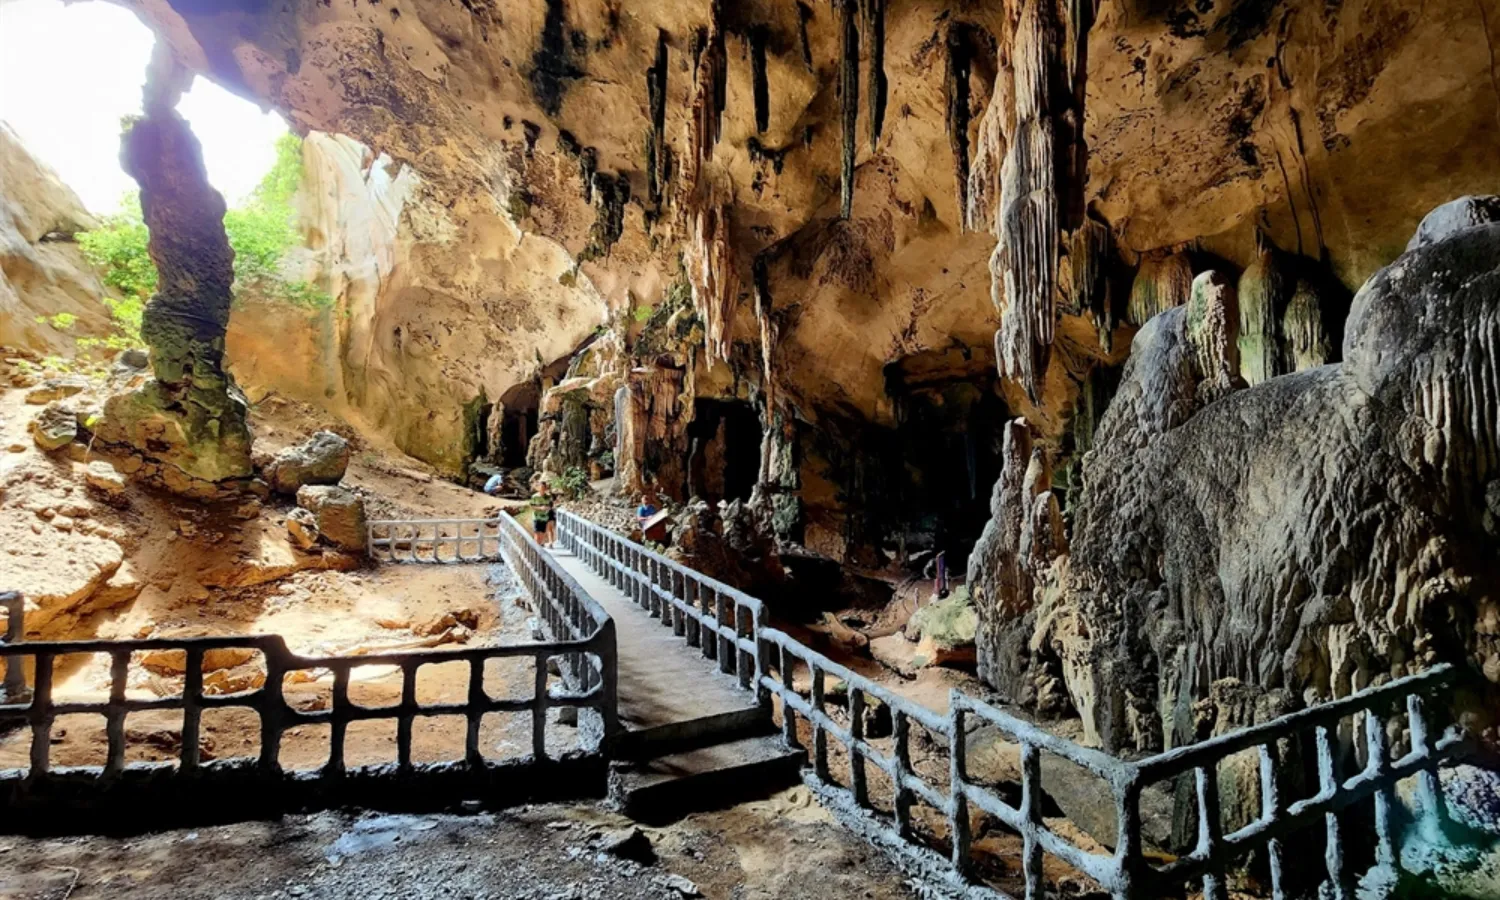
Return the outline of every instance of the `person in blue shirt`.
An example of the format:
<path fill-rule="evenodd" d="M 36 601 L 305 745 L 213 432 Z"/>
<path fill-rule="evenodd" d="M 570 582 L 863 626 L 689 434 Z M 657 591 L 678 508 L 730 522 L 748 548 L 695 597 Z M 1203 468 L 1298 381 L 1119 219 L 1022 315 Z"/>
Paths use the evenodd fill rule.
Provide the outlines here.
<path fill-rule="evenodd" d="M 484 486 L 483 492 L 491 496 L 497 496 L 503 488 L 505 481 L 505 476 L 503 472 L 499 472 L 489 477 Z"/>
<path fill-rule="evenodd" d="M 647 522 L 651 517 L 657 514 L 658 509 L 651 501 L 650 495 L 642 495 L 640 499 L 640 504 L 636 511 L 639 526 L 644 530 Z"/>

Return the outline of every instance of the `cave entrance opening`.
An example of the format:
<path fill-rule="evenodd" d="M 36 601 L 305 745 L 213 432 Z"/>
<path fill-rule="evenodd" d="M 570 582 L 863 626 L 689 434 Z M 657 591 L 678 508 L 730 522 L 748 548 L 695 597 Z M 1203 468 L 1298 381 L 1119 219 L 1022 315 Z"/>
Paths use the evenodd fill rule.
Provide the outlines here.
<path fill-rule="evenodd" d="M 503 411 L 499 423 L 492 423 L 497 439 L 490 448 L 500 465 L 506 468 L 513 468 L 527 465 L 529 443 L 538 430 L 541 387 L 540 382 L 534 379 L 513 386 L 502 395 L 500 406 Z"/>
<path fill-rule="evenodd" d="M 990 514 L 989 503 L 992 485 L 1000 475 L 1004 425 L 1013 415 L 1000 393 L 993 363 L 981 354 L 970 356 L 949 351 L 925 353 L 909 357 L 887 366 L 887 391 L 896 410 L 895 449 L 900 468 L 892 501 L 894 516 L 887 533 L 900 550 L 909 555 L 927 549 L 944 552 L 950 571 L 961 572 Z"/>
<path fill-rule="evenodd" d="M 758 476 L 762 435 L 761 422 L 752 403 L 736 400 L 696 399 L 694 405 L 694 420 L 688 425 L 689 455 L 688 478 L 689 494 L 711 502 L 739 500 L 748 502 Z"/>

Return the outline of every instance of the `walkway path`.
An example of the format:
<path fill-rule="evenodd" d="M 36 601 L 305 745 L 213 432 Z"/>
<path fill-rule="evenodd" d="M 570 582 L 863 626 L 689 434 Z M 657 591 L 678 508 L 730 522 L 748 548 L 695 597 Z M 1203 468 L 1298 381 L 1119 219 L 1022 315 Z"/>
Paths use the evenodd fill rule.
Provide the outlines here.
<path fill-rule="evenodd" d="M 551 552 L 558 563 L 615 621 L 618 656 L 618 708 L 622 727 L 632 731 L 643 731 L 756 710 L 755 697 L 741 689 L 732 676 L 719 673 L 716 662 L 703 658 L 699 650 L 689 646 L 659 619 L 653 617 L 570 552 L 559 547 Z"/>

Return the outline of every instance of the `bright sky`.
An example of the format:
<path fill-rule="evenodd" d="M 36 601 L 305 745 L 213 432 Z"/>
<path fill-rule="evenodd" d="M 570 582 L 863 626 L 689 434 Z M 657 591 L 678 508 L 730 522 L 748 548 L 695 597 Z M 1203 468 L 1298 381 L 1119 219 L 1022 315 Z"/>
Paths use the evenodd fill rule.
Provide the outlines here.
<path fill-rule="evenodd" d="M 100 1 L 63 5 L 62 0 L 0 0 L 0 119 L 9 123 L 33 153 L 55 170 L 94 213 L 114 212 L 122 195 L 138 187 L 119 165 L 120 123 L 124 116 L 141 112 L 141 91 L 155 39 L 149 29 L 126 9 Z M 199 77 L 177 107 L 202 143 L 209 178 L 232 206 L 250 192 L 275 162 L 274 141 L 287 130 L 283 120 Z"/>

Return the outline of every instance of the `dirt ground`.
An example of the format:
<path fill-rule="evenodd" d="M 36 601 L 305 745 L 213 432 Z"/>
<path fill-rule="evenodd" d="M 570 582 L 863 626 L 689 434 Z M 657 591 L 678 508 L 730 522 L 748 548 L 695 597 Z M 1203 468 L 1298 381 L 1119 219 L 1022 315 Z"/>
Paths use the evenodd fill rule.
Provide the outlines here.
<path fill-rule="evenodd" d="M 76 452 L 41 453 L 25 428 L 39 407 L 25 403 L 22 389 L 0 392 L 0 590 L 20 589 L 27 597 L 27 628 L 30 639 L 114 639 L 276 634 L 302 656 L 359 655 L 380 651 L 520 643 L 529 640 L 529 607 L 503 566 L 365 566 L 358 557 L 325 547 L 306 554 L 288 544 L 285 521 L 293 499 L 278 497 L 205 505 L 130 484 L 121 498 L 108 502 L 85 484 L 86 460 L 103 457 Z M 270 454 L 322 428 L 347 432 L 355 447 L 344 483 L 365 495 L 370 517 L 488 517 L 505 504 L 435 477 L 419 463 L 362 447 L 348 430 L 300 405 L 271 399 L 254 410 L 257 452 Z M 259 746 L 259 718 L 249 709 L 206 710 L 200 738 L 203 759 L 254 756 Z M 127 761 L 166 761 L 180 755 L 181 711 L 134 712 L 126 721 Z M 55 722 L 51 760 L 54 767 L 104 763 L 105 721 L 101 716 L 72 715 Z M 53 696 L 58 702 L 103 700 L 109 695 L 109 657 L 79 654 L 58 658 Z M 181 694 L 184 678 L 182 653 L 135 654 L 127 674 L 128 696 L 143 699 Z M 244 651 L 205 662 L 205 692 L 226 695 L 264 684 L 263 654 Z M 413 759 L 420 762 L 463 758 L 464 722 L 422 717 L 413 726 Z M 346 766 L 394 761 L 394 720 L 353 723 L 346 737 Z M 530 750 L 530 721 L 519 714 L 487 716 L 481 731 L 481 751 L 494 760 L 524 754 Z M 369 666 L 355 669 L 349 695 L 362 706 L 391 706 L 399 701 L 402 680 L 394 667 Z M 458 663 L 419 670 L 417 697 L 423 703 L 460 702 L 468 695 L 468 666 Z M 284 735 L 280 761 L 288 768 L 314 768 L 328 760 L 329 727 L 295 728 Z M 333 676 L 324 669 L 290 673 L 283 687 L 290 702 L 305 710 L 328 708 Z M 485 688 L 494 697 L 531 695 L 530 660 L 492 660 L 486 667 Z M 28 766 L 30 734 L 25 729 L 0 735 L 0 768 Z M 548 728 L 550 751 L 571 749 L 575 735 L 565 728 Z"/>
<path fill-rule="evenodd" d="M 918 896 L 884 856 L 835 824 L 801 786 L 762 801 L 719 812 L 694 815 L 665 828 L 642 828 L 657 859 L 649 866 L 618 857 L 604 848 L 633 823 L 597 805 L 539 805 L 493 815 L 379 816 L 335 812 L 122 839 L 92 837 L 43 840 L 0 837 L 0 898 L 7 900 L 157 900 L 161 898 L 403 898 L 485 898 L 491 900 L 601 900 L 605 898 L 679 898 L 697 896 L 726 900 L 790 900 L 794 898 L 901 900 Z"/>

